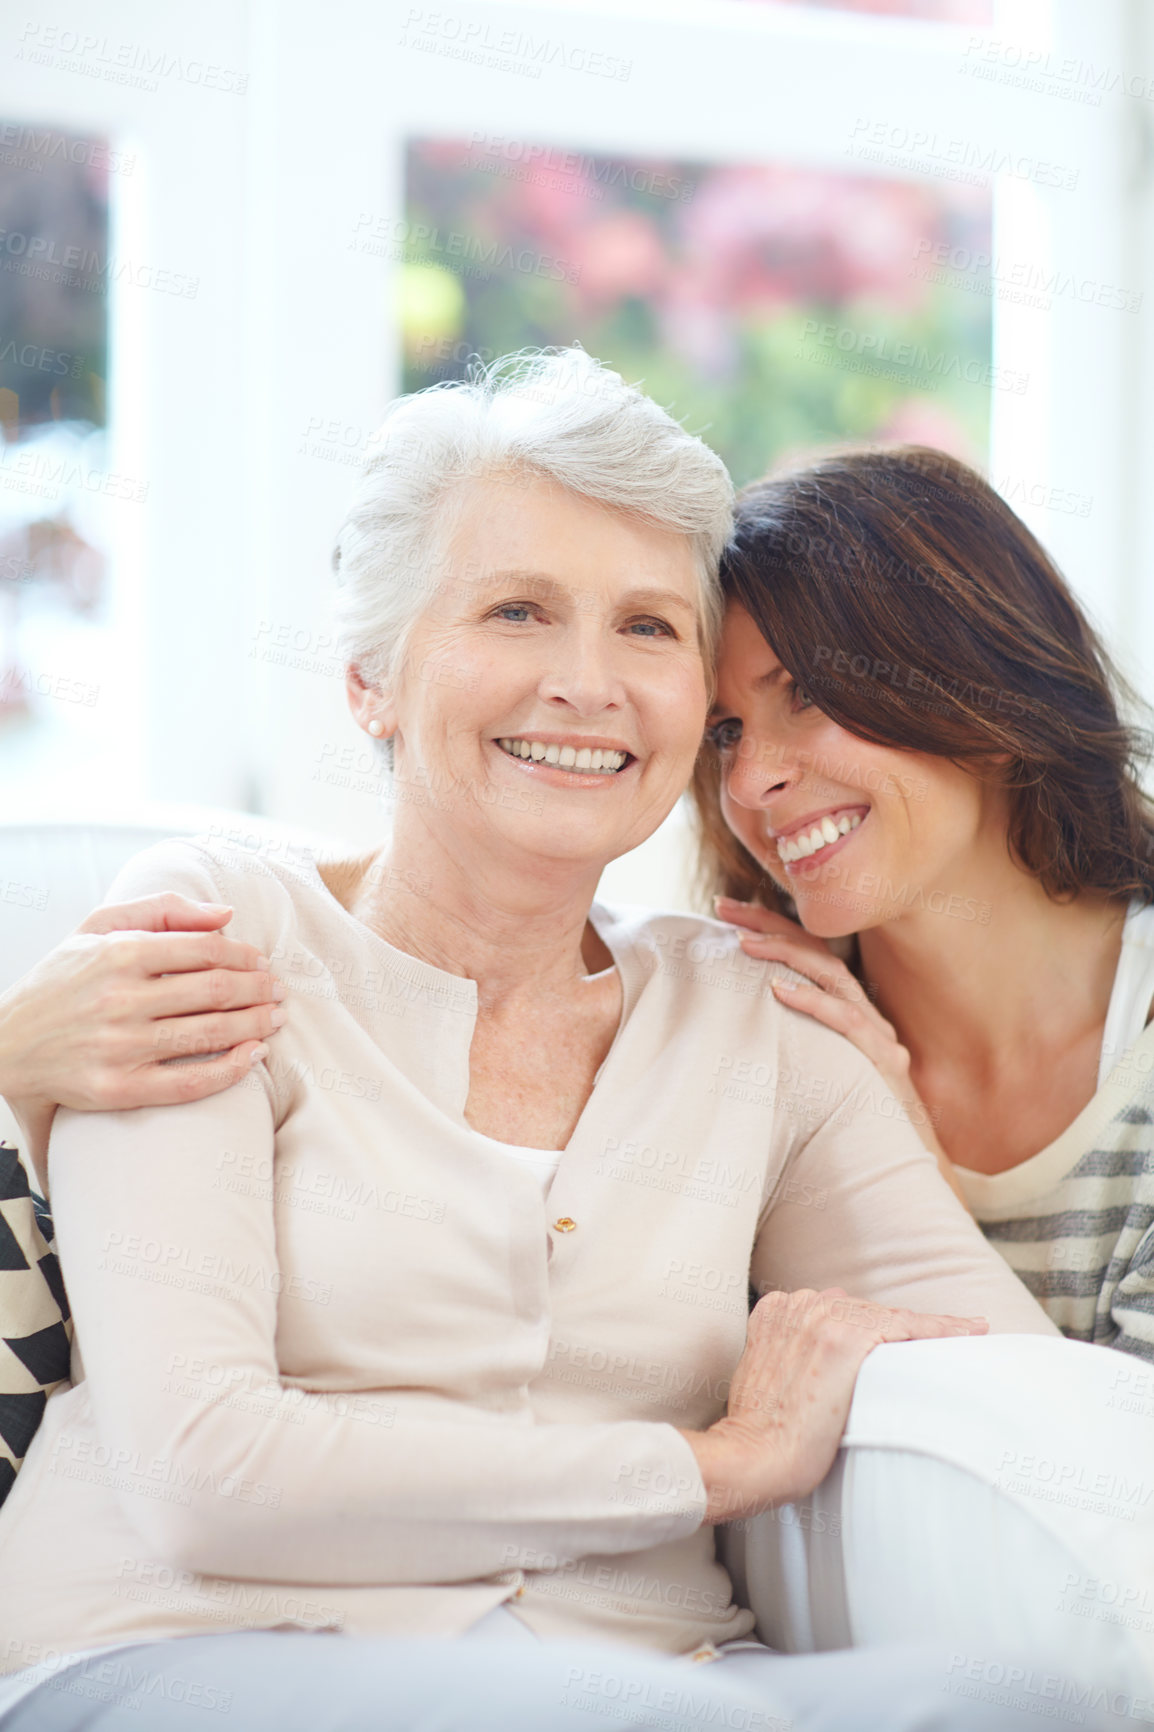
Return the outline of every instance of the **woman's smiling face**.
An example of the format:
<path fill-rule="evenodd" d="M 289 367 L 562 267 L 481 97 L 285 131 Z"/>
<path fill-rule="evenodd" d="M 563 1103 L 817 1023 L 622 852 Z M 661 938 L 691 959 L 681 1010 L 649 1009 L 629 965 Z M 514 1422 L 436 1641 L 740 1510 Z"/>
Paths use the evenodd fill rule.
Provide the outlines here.
<path fill-rule="evenodd" d="M 398 815 L 411 800 L 431 827 L 448 824 L 454 850 L 515 851 L 596 870 L 653 834 L 686 786 L 703 731 L 708 683 L 699 636 L 700 584 L 689 538 L 580 498 L 543 479 L 503 475 L 470 482 L 453 497 L 443 582 L 413 630 L 398 690 L 372 710 L 394 736 Z"/>
<path fill-rule="evenodd" d="M 872 744 L 838 726 L 794 682 L 744 607 L 730 604 L 723 629 L 716 695 L 709 722 L 721 764 L 721 811 L 730 829 L 794 902 L 805 929 L 823 937 L 843 936 L 926 907 L 949 913 L 952 897 L 964 904 L 976 861 L 993 845 L 1004 855 L 1006 814 L 998 790 L 945 758 Z"/>

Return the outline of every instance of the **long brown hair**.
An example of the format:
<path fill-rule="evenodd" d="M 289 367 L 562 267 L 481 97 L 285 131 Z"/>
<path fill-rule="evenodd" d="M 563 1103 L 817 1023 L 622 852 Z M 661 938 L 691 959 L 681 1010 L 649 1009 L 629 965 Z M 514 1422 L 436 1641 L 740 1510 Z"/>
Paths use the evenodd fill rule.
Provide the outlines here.
<path fill-rule="evenodd" d="M 734 537 L 722 563 L 725 597 L 744 606 L 788 672 L 823 712 L 852 734 L 879 745 L 945 757 L 1006 787 L 1010 805 L 1008 844 L 1012 857 L 1057 899 L 1084 891 L 1154 902 L 1154 810 L 1138 779 L 1149 754 L 1149 738 L 1121 718 L 1119 699 L 1136 715 L 1139 708 L 1055 566 L 1023 523 L 977 472 L 939 450 L 910 446 L 846 452 L 751 484 L 739 496 Z M 702 888 L 790 908 L 766 872 L 730 832 L 721 814 L 718 752 L 706 741 L 696 765 L 692 791 L 697 810 Z"/>

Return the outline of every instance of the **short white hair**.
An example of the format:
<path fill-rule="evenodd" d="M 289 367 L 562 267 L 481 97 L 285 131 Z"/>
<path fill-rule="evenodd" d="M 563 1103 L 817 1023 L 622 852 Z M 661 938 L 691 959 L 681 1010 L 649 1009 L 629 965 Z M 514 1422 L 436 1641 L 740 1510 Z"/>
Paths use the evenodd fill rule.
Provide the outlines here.
<path fill-rule="evenodd" d="M 360 481 L 337 541 L 334 563 L 339 579 L 337 610 L 341 653 L 369 685 L 394 684 L 411 630 L 438 589 L 449 492 L 468 479 L 505 474 L 547 478 L 577 496 L 626 512 L 689 538 L 700 580 L 700 638 L 708 661 L 715 652 L 723 605 L 716 571 L 732 526 L 733 486 L 720 458 L 655 402 L 578 347 L 525 351 L 475 369 L 465 382 L 443 382 L 393 401 L 372 440 Z"/>

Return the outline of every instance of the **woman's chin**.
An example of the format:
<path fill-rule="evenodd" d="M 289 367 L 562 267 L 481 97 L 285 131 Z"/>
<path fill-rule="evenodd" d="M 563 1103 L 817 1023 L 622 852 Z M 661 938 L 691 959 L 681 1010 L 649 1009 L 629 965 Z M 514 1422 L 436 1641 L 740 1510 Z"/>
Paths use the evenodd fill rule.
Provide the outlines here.
<path fill-rule="evenodd" d="M 806 932 L 816 937 L 829 940 L 852 936 L 871 923 L 868 915 L 848 909 L 841 910 L 827 906 L 813 907 L 799 903 L 797 907 L 800 922 Z"/>
<path fill-rule="evenodd" d="M 556 866 L 597 874 L 621 854 L 637 846 L 633 834 L 624 834 L 621 824 L 590 824 L 584 814 L 553 810 L 544 806 L 525 812 L 502 812 L 494 822 L 474 833 L 475 858 L 481 861 L 490 850 L 507 858 L 510 842 L 523 854 L 527 869 L 532 872 L 532 862 L 547 861 Z"/>
<path fill-rule="evenodd" d="M 793 878 L 787 891 L 793 898 L 798 917 L 804 929 L 815 937 L 834 939 L 850 936 L 873 924 L 876 912 L 872 901 L 836 884 L 820 883 L 807 884 L 802 878 Z"/>

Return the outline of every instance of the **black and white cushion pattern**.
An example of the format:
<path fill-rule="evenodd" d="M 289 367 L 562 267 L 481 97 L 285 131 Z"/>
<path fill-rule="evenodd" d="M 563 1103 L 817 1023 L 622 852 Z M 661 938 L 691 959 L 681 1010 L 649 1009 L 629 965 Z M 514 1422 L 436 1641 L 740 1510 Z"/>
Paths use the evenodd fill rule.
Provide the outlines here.
<path fill-rule="evenodd" d="M 48 1395 L 69 1378 L 71 1332 L 70 1315 L 56 1254 L 52 1248 L 53 1226 L 41 1199 L 33 1193 L 16 1149 L 0 1141 L 0 1503 L 6 1497 L 42 1417 Z"/>

